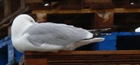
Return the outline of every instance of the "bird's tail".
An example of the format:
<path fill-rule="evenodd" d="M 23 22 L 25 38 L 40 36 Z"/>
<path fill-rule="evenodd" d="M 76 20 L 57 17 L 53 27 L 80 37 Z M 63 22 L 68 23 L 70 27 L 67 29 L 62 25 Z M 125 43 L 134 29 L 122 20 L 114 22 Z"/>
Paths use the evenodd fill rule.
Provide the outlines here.
<path fill-rule="evenodd" d="M 75 49 L 84 45 L 90 44 L 91 43 L 100 42 L 104 41 L 104 38 L 91 38 L 93 39 L 82 40 L 77 42 L 73 44 L 68 46 L 69 50 L 71 47 L 71 50 L 75 50 Z"/>

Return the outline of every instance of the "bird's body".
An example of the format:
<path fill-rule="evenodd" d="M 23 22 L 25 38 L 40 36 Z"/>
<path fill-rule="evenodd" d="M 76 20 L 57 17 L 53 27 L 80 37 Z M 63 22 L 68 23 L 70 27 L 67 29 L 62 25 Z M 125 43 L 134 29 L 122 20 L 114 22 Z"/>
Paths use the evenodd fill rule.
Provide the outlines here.
<path fill-rule="evenodd" d="M 92 38 L 93 36 L 93 34 L 88 31 L 84 29 L 75 27 L 70 25 L 63 24 L 49 23 L 36 23 L 33 18 L 28 15 L 24 14 L 22 14 L 18 16 L 14 19 L 12 26 L 12 42 L 14 46 L 17 50 L 21 52 L 30 51 L 38 51 L 43 52 L 41 51 L 48 52 L 55 52 L 61 50 L 72 50 L 76 49 L 76 48 L 90 43 L 103 41 L 105 39 L 103 38 Z M 86 39 L 88 40 L 85 40 Z"/>

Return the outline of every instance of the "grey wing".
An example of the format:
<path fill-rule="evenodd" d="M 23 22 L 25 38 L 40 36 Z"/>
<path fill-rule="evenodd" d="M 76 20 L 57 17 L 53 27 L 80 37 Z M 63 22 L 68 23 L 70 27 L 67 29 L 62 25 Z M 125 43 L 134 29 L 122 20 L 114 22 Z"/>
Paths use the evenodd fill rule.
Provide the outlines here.
<path fill-rule="evenodd" d="M 76 28 L 72 26 L 70 26 L 63 24 L 46 23 L 39 23 L 41 24 L 36 24 L 30 27 L 26 32 L 29 33 L 30 36 L 27 38 L 32 44 L 37 45 L 37 46 L 42 44 L 45 43 L 55 45 L 61 45 L 65 46 L 70 44 L 73 43 L 74 43 L 81 40 L 82 39 L 86 38 L 88 33 L 90 33 L 80 28 Z"/>

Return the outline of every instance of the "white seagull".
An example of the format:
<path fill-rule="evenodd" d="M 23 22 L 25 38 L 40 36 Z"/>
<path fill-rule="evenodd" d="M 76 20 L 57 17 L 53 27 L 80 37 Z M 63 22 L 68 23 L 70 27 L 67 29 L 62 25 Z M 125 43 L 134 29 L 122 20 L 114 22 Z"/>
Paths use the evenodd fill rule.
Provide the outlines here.
<path fill-rule="evenodd" d="M 12 41 L 13 45 L 17 50 L 21 52 L 30 51 L 47 52 L 56 52 L 60 50 L 74 50 L 79 47 L 85 45 L 92 43 L 99 42 L 103 41 L 105 39 L 103 38 L 93 38 L 94 35 L 87 30 L 80 28 L 75 27 L 71 25 L 62 24 L 50 23 L 49 22 L 45 23 L 39 23 L 35 22 L 35 20 L 30 16 L 26 14 L 22 14 L 18 16 L 14 19 L 14 20 L 12 24 L 11 31 L 12 37 Z"/>

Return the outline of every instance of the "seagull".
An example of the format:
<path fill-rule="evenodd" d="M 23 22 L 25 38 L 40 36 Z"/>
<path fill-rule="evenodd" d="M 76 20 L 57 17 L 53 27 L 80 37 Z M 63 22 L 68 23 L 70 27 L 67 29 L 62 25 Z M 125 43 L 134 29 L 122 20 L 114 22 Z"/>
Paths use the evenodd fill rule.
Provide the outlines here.
<path fill-rule="evenodd" d="M 74 50 L 79 47 L 85 45 L 92 43 L 104 41 L 104 38 L 96 37 L 94 37 L 94 34 L 93 34 L 87 30 L 79 27 L 75 27 L 71 25 L 68 25 L 60 23 L 53 23 L 49 22 L 43 23 L 39 23 L 35 22 L 35 21 L 32 17 L 27 14 L 21 14 L 17 16 L 13 21 L 11 29 L 11 37 L 13 46 L 20 52 L 24 53 L 25 51 L 29 51 L 46 52 L 57 52 L 61 50 L 66 50 L 70 51 Z"/>

